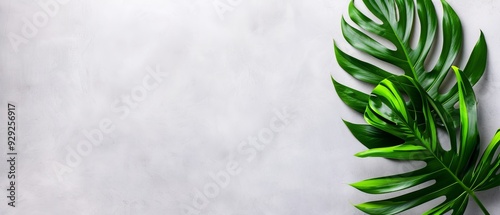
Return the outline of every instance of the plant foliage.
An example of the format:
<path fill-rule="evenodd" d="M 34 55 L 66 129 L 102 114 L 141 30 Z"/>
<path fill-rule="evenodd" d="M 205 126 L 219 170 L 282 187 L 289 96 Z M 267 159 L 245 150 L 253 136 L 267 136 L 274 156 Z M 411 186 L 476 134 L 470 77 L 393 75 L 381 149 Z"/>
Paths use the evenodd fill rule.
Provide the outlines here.
<path fill-rule="evenodd" d="M 331 77 L 337 93 L 343 102 L 353 109 L 363 114 L 367 124 L 361 125 L 344 121 L 353 135 L 369 149 L 355 155 L 359 157 L 378 157 L 406 161 L 425 161 L 425 167 L 401 174 L 369 179 L 352 184 L 352 186 L 366 193 L 379 194 L 399 192 L 392 198 L 358 204 L 357 208 L 369 214 L 396 214 L 442 196 L 446 197 L 443 202 L 429 210 L 424 214 L 441 214 L 452 211 L 452 214 L 464 214 L 469 198 L 474 200 L 485 214 L 489 214 L 485 207 L 477 197 L 475 192 L 489 189 L 500 185 L 500 158 L 496 153 L 500 144 L 499 130 L 485 151 L 480 155 L 479 148 L 480 144 L 477 123 L 477 103 L 472 86 L 479 81 L 486 67 L 486 43 L 482 32 L 463 70 L 453 66 L 459 56 L 462 42 L 462 29 L 458 16 L 447 2 L 442 0 L 443 16 L 441 23 L 443 43 L 436 65 L 426 72 L 426 62 L 437 39 L 438 17 L 432 0 L 363 0 L 362 2 L 352 1 L 349 6 L 349 15 L 352 25 L 343 18 L 341 24 L 344 37 L 351 46 L 367 54 L 401 69 L 405 74 L 399 75 L 395 72 L 389 72 L 374 64 L 363 61 L 345 53 L 335 45 L 335 52 L 338 63 L 344 70 L 358 80 L 375 86 L 370 95 L 339 83 Z M 456 81 L 449 91 L 441 93 L 440 89 L 448 75 L 454 76 Z M 371 18 L 360 10 L 358 4 L 363 3 L 376 19 Z M 405 190 L 430 181 L 429 186 L 406 192 Z M 377 41 L 381 38 L 389 42 L 396 48 L 390 48 Z M 411 47 L 411 37 L 419 38 L 415 47 Z M 420 35 L 414 35 L 415 24 L 420 26 Z M 443 148 L 444 140 L 452 147 L 448 151 Z M 437 138 L 440 130 L 447 134 L 445 138 Z"/>

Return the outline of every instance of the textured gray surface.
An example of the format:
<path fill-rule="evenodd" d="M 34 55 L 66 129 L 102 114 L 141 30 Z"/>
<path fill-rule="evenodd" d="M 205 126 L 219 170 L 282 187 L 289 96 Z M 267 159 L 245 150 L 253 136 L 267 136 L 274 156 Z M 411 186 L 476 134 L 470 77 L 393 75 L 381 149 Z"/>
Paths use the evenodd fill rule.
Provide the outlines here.
<path fill-rule="evenodd" d="M 36 3 L 48 1 L 2 0 L 0 4 L 1 47 L 0 56 L 0 113 L 6 113 L 6 105 L 9 100 L 18 104 L 18 198 L 15 209 L 8 207 L 6 197 L 0 199 L 0 214 L 183 214 L 182 210 L 193 210 L 198 206 L 200 214 L 221 215 L 288 214 L 362 214 L 350 205 L 374 198 L 352 189 L 346 184 L 370 177 L 408 170 L 412 165 L 398 166 L 385 160 L 356 158 L 352 155 L 363 150 L 342 123 L 341 118 L 361 122 L 361 118 L 342 104 L 334 92 L 328 75 L 333 74 L 344 83 L 361 86 L 343 72 L 334 60 L 331 39 L 335 38 L 344 50 L 353 52 L 340 37 L 340 16 L 346 12 L 348 1 L 327 0 L 303 1 L 293 0 L 231 1 L 233 6 L 226 1 L 94 0 L 71 0 L 50 9 L 58 10 L 43 23 L 43 9 Z M 449 1 L 463 20 L 465 35 L 464 53 L 469 53 L 482 28 L 489 44 L 489 67 L 484 78 L 476 88 L 480 104 L 480 130 L 485 144 L 500 125 L 495 93 L 500 87 L 499 59 L 500 54 L 498 1 L 487 0 L 473 1 Z M 39 15 L 40 27 L 16 46 L 10 40 L 13 34 L 23 36 L 24 19 L 31 20 Z M 498 189 L 479 194 L 492 214 L 500 213 Z M 0 162 L 0 196 L 5 196 L 7 164 Z M 5 140 L 6 122 L 0 123 L 0 138 Z M 467 214 L 479 214 L 477 207 L 471 202 Z M 0 146 L 0 158 L 4 161 L 6 144 L 4 140 Z M 213 2 L 228 10 L 224 14 L 217 13 Z M 199 191 L 208 193 L 211 197 L 195 198 Z M 95 145 L 90 144 L 85 132 L 91 132 Z M 406 214 L 418 214 L 423 208 L 418 208 Z M 102 141 L 96 131 L 101 128 Z M 130 106 L 123 103 L 131 97 Z M 213 174 L 220 179 L 216 185 Z"/>

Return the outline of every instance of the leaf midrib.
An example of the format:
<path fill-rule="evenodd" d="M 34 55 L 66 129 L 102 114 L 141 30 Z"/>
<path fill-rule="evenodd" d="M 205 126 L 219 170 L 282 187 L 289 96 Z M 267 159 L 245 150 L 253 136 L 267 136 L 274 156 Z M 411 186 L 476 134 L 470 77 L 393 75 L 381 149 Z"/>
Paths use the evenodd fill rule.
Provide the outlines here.
<path fill-rule="evenodd" d="M 394 45 L 400 46 L 398 47 L 402 49 L 409 67 L 410 67 L 411 71 L 413 75 L 413 78 L 417 78 L 417 76 L 415 68 L 414 68 L 415 66 L 411 60 L 410 56 L 409 55 L 409 49 L 408 51 L 405 47 L 405 45 L 403 42 L 400 38 L 396 31 L 387 18 L 387 17 L 384 16 L 385 19 L 386 17 L 385 22 L 390 28 L 398 43 Z"/>
<path fill-rule="evenodd" d="M 464 190 L 467 194 L 471 196 L 474 200 L 481 208 L 486 215 L 489 215 L 485 207 L 470 188 L 464 184 L 462 180 L 461 180 L 447 167 L 438 157 L 428 146 L 428 145 L 423 143 L 429 143 L 419 135 L 417 135 L 417 133 L 414 128 L 413 128 L 404 120 L 402 120 L 403 123 L 414 135 L 420 141 L 424 148 L 430 152 L 434 159 L 438 161 L 441 165 L 443 169 L 447 171 Z"/>

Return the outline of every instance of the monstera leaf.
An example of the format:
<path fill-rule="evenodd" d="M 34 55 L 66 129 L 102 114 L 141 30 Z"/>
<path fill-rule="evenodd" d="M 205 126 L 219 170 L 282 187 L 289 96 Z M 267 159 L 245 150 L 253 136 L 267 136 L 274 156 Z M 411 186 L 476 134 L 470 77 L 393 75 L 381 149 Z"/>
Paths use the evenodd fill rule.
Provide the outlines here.
<path fill-rule="evenodd" d="M 436 34 L 438 26 L 436 10 L 431 0 L 403 0 L 362 0 L 367 9 L 379 20 L 372 19 L 359 10 L 355 3 L 360 1 L 351 1 L 349 8 L 349 16 L 355 26 L 348 24 L 344 18 L 341 23 L 343 35 L 347 42 L 355 48 L 376 58 L 391 64 L 403 70 L 405 75 L 414 79 L 437 101 L 441 102 L 447 111 L 452 111 L 458 99 L 456 85 L 448 92 L 440 94 L 439 89 L 443 83 L 451 67 L 457 58 L 462 46 L 462 29 L 460 20 L 456 13 L 445 0 L 441 0 L 443 9 L 442 28 L 442 48 L 440 52 L 434 54 L 439 55 L 436 65 L 430 71 L 426 71 L 424 66 L 433 46 L 437 41 Z M 335 53 L 338 62 L 343 69 L 358 80 L 375 85 L 384 79 L 395 74 L 367 62 L 362 61 L 345 53 L 335 45 Z M 474 85 L 481 77 L 485 71 L 487 47 L 482 33 L 464 69 L 465 76 Z M 354 109 L 363 112 L 358 106 L 367 102 L 367 95 L 358 91 L 347 94 L 340 94 L 342 99 L 349 105 L 353 105 Z M 387 47 L 378 42 L 377 37 L 390 42 L 395 48 Z M 416 47 L 411 47 L 411 42 L 412 35 L 419 39 Z M 414 25 L 420 25 L 420 35 L 414 35 Z M 338 91 L 344 91 L 346 87 L 337 83 Z M 416 22 L 415 11 L 417 11 L 419 21 Z"/>
<path fill-rule="evenodd" d="M 476 192 L 500 186 L 500 158 L 498 154 L 500 143 L 499 130 L 485 151 L 479 156 L 479 135 L 477 125 L 476 99 L 472 87 L 483 75 L 486 65 L 486 44 L 482 32 L 462 72 L 452 65 L 456 63 L 462 42 L 462 30 L 459 18 L 447 2 L 442 0 L 443 16 L 441 23 L 442 45 L 440 52 L 431 54 L 438 56 L 437 63 L 432 66 L 426 65 L 436 42 L 438 20 L 432 0 L 363 0 L 362 2 L 353 1 L 349 6 L 349 17 L 353 25 L 342 19 L 342 30 L 344 37 L 351 46 L 364 53 L 399 68 L 404 74 L 399 76 L 397 71 L 387 71 L 376 65 L 356 58 L 344 52 L 335 45 L 335 52 L 338 63 L 344 70 L 356 79 L 373 85 L 374 89 L 370 95 L 339 83 L 331 77 L 337 93 L 343 102 L 356 111 L 363 113 L 366 124 L 356 124 L 344 121 L 351 132 L 368 150 L 357 154 L 358 157 L 377 157 L 405 161 L 422 161 L 426 163 L 425 167 L 401 174 L 370 179 L 352 184 L 353 187 L 370 194 L 381 194 L 394 193 L 395 197 L 355 205 L 365 213 L 383 215 L 396 214 L 440 197 L 445 197 L 441 203 L 423 214 L 463 214 L 470 198 L 479 205 L 484 214 L 489 214 L 486 208 L 476 196 Z M 441 89 L 448 75 L 452 75 L 456 77 L 451 89 L 443 93 Z M 359 10 L 361 2 L 373 16 Z M 420 27 L 420 35 L 415 35 L 415 24 Z M 391 43 L 390 47 L 383 45 L 382 40 Z M 416 46 L 412 47 L 411 39 L 416 39 Z M 451 149 L 445 149 L 444 145 L 449 145 Z M 447 138 L 440 137 L 443 132 Z"/>
<path fill-rule="evenodd" d="M 435 7 L 431 0 L 370 0 L 356 1 L 352 0 L 349 6 L 349 17 L 353 24 L 349 24 L 343 17 L 341 23 L 342 31 L 345 39 L 354 48 L 375 58 L 390 64 L 402 70 L 404 74 L 415 80 L 431 97 L 436 102 L 441 103 L 446 112 L 452 115 L 456 127 L 459 122 L 458 111 L 454 107 L 458 100 L 458 89 L 456 83 L 448 92 L 440 93 L 440 89 L 445 81 L 446 77 L 450 72 L 450 68 L 455 62 L 459 56 L 462 44 L 462 29 L 460 20 L 456 13 L 445 0 L 441 0 L 443 15 L 441 23 L 442 37 L 442 48 L 438 51 L 432 51 L 437 42 L 438 19 Z M 398 73 L 398 71 L 387 71 L 376 65 L 359 59 L 345 53 L 335 44 L 334 48 L 337 61 L 345 71 L 358 80 L 374 85 L 387 78 Z M 482 32 L 464 68 L 464 76 L 473 85 L 478 82 L 485 70 L 487 50 L 486 43 Z M 361 125 L 345 122 L 351 131 L 364 131 L 364 134 L 356 137 L 368 148 L 379 143 L 388 146 L 395 145 L 400 140 L 381 131 L 366 125 Z M 332 78 L 335 88 L 342 101 L 358 112 L 363 113 L 368 102 L 368 95 L 355 89 L 345 86 Z M 430 58 L 431 54 L 438 56 L 437 63 L 433 66 L 427 66 L 430 70 L 426 71 L 426 59 Z M 371 18 L 360 10 L 358 4 L 364 4 L 368 10 L 375 18 Z M 381 40 L 389 42 L 392 47 L 388 47 L 382 44 Z M 415 33 L 415 26 L 420 26 L 420 34 Z M 412 38 L 416 39 L 416 46 L 412 47 L 411 43 Z M 443 122 L 438 119 L 437 126 L 444 126 Z M 377 143 L 373 143 L 373 138 Z"/>
<path fill-rule="evenodd" d="M 462 214 L 465 210 L 470 196 L 478 204 L 485 214 L 489 214 L 475 194 L 476 191 L 485 190 L 500 185 L 500 158 L 495 153 L 500 145 L 500 136 L 498 132 L 478 162 L 479 136 L 477 126 L 477 113 L 475 96 L 470 83 L 463 72 L 454 67 L 456 75 L 459 105 L 460 124 L 456 130 L 450 115 L 440 103 L 435 101 L 421 86 L 418 81 L 408 76 L 395 76 L 382 80 L 374 89 L 369 98 L 364 115 L 366 121 L 372 126 L 400 138 L 403 142 L 394 146 L 386 147 L 375 147 L 356 155 L 360 157 L 379 157 L 406 161 L 411 160 L 424 161 L 427 166 L 407 173 L 366 180 L 351 185 L 365 193 L 376 194 L 390 193 L 408 189 L 426 182 L 433 182 L 430 186 L 395 197 L 388 199 L 358 204 L 357 208 L 369 214 L 378 214 L 383 215 L 396 214 L 442 196 L 446 197 L 442 203 L 423 214 L 441 214 L 451 211 L 455 214 Z M 447 134 L 447 138 L 443 140 L 437 137 L 440 129 L 444 130 Z M 447 141 L 451 145 L 451 150 L 446 150 L 442 147 L 443 141 Z M 445 123 L 443 127 L 436 126 L 435 116 Z"/>

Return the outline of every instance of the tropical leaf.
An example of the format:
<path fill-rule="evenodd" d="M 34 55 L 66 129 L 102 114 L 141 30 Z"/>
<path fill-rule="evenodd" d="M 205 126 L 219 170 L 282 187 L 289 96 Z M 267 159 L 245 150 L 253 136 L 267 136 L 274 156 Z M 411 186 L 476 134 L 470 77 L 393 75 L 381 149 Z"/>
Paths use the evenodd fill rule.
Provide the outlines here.
<path fill-rule="evenodd" d="M 376 148 L 380 147 L 398 145 L 404 142 L 402 139 L 392 135 L 387 135 L 387 133 L 381 130 L 370 125 L 357 124 L 351 123 L 345 120 L 344 122 L 354 136 L 364 145 L 368 148 Z"/>
<path fill-rule="evenodd" d="M 394 146 L 384 147 L 376 147 L 357 154 L 358 157 L 379 157 L 406 161 L 411 160 L 425 161 L 426 166 L 407 173 L 365 180 L 351 185 L 365 193 L 376 194 L 391 193 L 408 189 L 427 182 L 434 182 L 429 186 L 388 199 L 358 204 L 357 208 L 369 214 L 377 214 L 386 215 L 399 213 L 442 196 L 446 197 L 444 201 L 423 214 L 442 214 L 450 211 L 454 214 L 463 214 L 470 197 L 478 204 L 485 214 L 489 214 L 474 192 L 491 188 L 500 185 L 500 177 L 497 173 L 500 169 L 500 157 L 494 154 L 500 145 L 500 132 L 496 135 L 478 162 L 479 144 L 479 135 L 477 127 L 477 114 L 476 101 L 472 86 L 465 73 L 454 67 L 456 76 L 459 101 L 460 124 L 456 130 L 450 115 L 440 103 L 435 101 L 420 85 L 417 81 L 408 76 L 395 76 L 382 80 L 374 89 L 370 96 L 364 115 L 366 121 L 374 127 L 402 139 L 403 143 Z M 447 132 L 447 140 L 439 139 L 437 133 L 441 129 Z M 442 146 L 443 141 L 449 142 L 451 149 L 446 151 Z M 436 126 L 436 117 L 445 123 L 443 127 Z M 357 130 L 351 130 L 356 135 Z"/>
<path fill-rule="evenodd" d="M 425 71 L 425 64 L 430 55 L 433 45 L 437 42 L 438 18 L 435 7 L 431 0 L 374 0 L 361 1 L 376 19 L 371 18 L 360 10 L 357 4 L 361 2 L 352 0 L 349 6 L 348 15 L 353 24 L 349 24 L 343 17 L 341 24 L 343 35 L 347 42 L 356 49 L 399 68 L 408 76 L 418 82 L 435 101 L 441 103 L 444 109 L 453 115 L 458 116 L 458 112 L 454 107 L 458 100 L 458 89 L 456 83 L 448 92 L 440 93 L 439 89 L 443 84 L 452 66 L 458 57 L 462 44 L 462 29 L 460 19 L 452 8 L 445 0 L 441 0 L 443 15 L 441 23 L 442 35 L 442 48 L 439 53 L 434 53 L 438 58 L 437 62 L 429 71 Z M 337 61 L 342 68 L 353 77 L 363 82 L 375 85 L 381 81 L 398 73 L 394 71 L 387 71 L 376 65 L 356 58 L 344 52 L 335 44 L 334 48 Z M 484 72 L 486 65 L 487 46 L 482 32 L 470 56 L 464 69 L 464 76 L 473 85 L 478 82 Z M 368 101 L 368 95 L 359 91 L 343 85 L 333 80 L 337 92 L 342 101 L 358 112 L 363 113 Z M 379 37 L 396 47 L 392 49 L 379 42 Z M 420 25 L 420 35 L 414 35 L 414 25 Z M 417 45 L 412 48 L 411 43 L 411 37 L 418 38 Z M 455 117 L 455 124 L 458 124 L 459 117 Z"/>
<path fill-rule="evenodd" d="M 353 187 L 370 194 L 382 194 L 398 192 L 395 197 L 355 205 L 359 209 L 370 214 L 396 214 L 443 196 L 445 200 L 423 214 L 442 214 L 448 212 L 455 214 L 463 214 L 471 197 L 485 214 L 489 214 L 485 207 L 474 193 L 500 186 L 500 158 L 497 152 L 500 147 L 500 129 L 479 159 L 479 134 L 477 126 L 477 104 L 472 86 L 478 82 L 485 70 L 487 49 L 485 40 L 482 32 L 462 72 L 452 65 L 456 63 L 462 44 L 462 28 L 457 14 L 445 0 L 441 0 L 443 15 L 441 20 L 442 48 L 439 53 L 431 53 L 438 56 L 437 63 L 431 67 L 426 64 L 435 44 L 438 30 L 438 19 L 434 5 L 431 0 L 362 0 L 372 17 L 358 9 L 360 2 L 352 0 L 349 6 L 349 17 L 353 24 L 349 24 L 343 17 L 341 25 L 344 37 L 348 43 L 356 49 L 377 59 L 393 65 L 403 71 L 403 75 L 398 76 L 397 71 L 386 71 L 375 64 L 363 61 L 344 52 L 335 44 L 334 49 L 338 64 L 355 79 L 375 86 L 370 95 L 342 84 L 332 78 L 333 85 L 342 101 L 357 112 L 363 113 L 367 124 L 355 124 L 344 121 L 351 132 L 368 150 L 355 155 L 359 157 L 377 157 L 405 161 L 425 161 L 425 167 L 401 174 L 369 179 L 352 184 Z M 455 74 L 457 80 L 449 91 L 443 93 L 439 90 L 452 70 Z M 420 35 L 414 35 L 415 24 L 420 26 Z M 447 138 L 437 138 L 440 132 L 447 133 Z M 417 38 L 416 46 L 411 46 L 411 38 Z M 381 40 L 391 43 L 392 48 L 382 44 Z M 445 150 L 442 143 L 451 145 L 451 149 Z M 411 188 L 415 191 L 406 191 Z"/>

